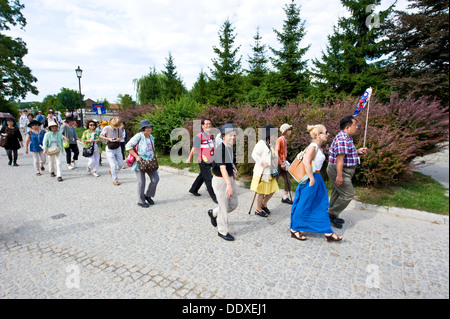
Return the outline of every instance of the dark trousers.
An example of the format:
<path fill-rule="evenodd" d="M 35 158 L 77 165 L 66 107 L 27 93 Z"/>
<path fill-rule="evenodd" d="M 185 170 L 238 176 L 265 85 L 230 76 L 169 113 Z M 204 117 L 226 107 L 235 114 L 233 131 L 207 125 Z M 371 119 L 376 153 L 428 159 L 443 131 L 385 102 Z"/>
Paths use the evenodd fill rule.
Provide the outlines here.
<path fill-rule="evenodd" d="M 18 150 L 17 149 L 11 150 L 13 149 L 6 149 L 7 157 L 8 155 L 9 163 L 13 162 L 16 163 L 17 163 L 18 154 Z"/>
<path fill-rule="evenodd" d="M 284 181 L 285 185 L 284 189 L 286 192 L 290 192 L 291 190 L 291 183 L 290 174 L 289 172 L 285 170 L 279 165 L 278 167 L 278 171 L 279 175 L 276 178 L 278 183 L 279 177 L 282 177 Z"/>
<path fill-rule="evenodd" d="M 211 172 L 212 164 L 204 163 L 206 162 L 203 162 L 199 163 L 200 173 L 196 179 L 191 187 L 190 191 L 196 194 L 204 182 L 205 183 L 209 194 L 212 199 L 215 200 L 216 198 L 212 185 L 212 174 Z"/>
<path fill-rule="evenodd" d="M 78 159 L 79 153 L 79 149 L 77 144 L 69 144 L 69 148 L 67 148 L 65 149 L 66 153 L 66 160 L 68 165 L 70 165 L 72 161 L 71 160 L 72 152 L 74 153 L 73 156 L 73 161 L 79 160 Z"/>

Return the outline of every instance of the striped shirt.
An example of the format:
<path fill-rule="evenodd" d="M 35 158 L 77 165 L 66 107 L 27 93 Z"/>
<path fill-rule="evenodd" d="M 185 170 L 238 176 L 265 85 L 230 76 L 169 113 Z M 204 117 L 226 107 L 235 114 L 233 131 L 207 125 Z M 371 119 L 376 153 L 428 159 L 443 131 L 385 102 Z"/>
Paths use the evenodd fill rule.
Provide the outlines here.
<path fill-rule="evenodd" d="M 356 166 L 359 162 L 359 157 L 352 138 L 346 132 L 340 131 L 336 136 L 333 141 L 330 147 L 329 152 L 329 162 L 335 164 L 337 163 L 336 159 L 338 155 L 345 154 L 344 159 L 344 168 Z"/>

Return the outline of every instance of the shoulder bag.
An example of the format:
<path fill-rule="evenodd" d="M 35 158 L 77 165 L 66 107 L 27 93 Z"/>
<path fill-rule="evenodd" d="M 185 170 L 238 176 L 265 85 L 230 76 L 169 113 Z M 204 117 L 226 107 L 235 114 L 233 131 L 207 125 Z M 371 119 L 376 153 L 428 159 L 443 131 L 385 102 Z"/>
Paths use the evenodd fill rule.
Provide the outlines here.
<path fill-rule="evenodd" d="M 305 184 L 308 179 L 308 177 L 303 161 L 305 155 L 307 151 L 311 146 L 311 143 L 308 147 L 298 154 L 293 162 L 290 166 L 288 171 L 295 180 L 300 184 Z M 313 164 L 313 172 L 315 164 Z M 316 154 L 317 156 L 317 151 Z"/>
<path fill-rule="evenodd" d="M 107 143 L 108 148 L 112 150 L 116 149 L 120 147 L 120 141 L 110 142 L 109 140 Z"/>
<path fill-rule="evenodd" d="M 46 153 L 50 156 L 58 155 L 60 152 L 60 150 L 58 146 L 53 146 L 49 148 L 48 148 Z"/>
<path fill-rule="evenodd" d="M 130 153 L 129 153 L 126 159 L 126 163 L 128 167 L 132 167 L 136 160 L 136 158 Z M 133 149 L 136 154 L 138 154 L 138 146 L 142 138 L 141 136 L 141 138 L 137 144 Z"/>
<path fill-rule="evenodd" d="M 0 136 L 0 147 L 5 147 L 7 143 L 7 137 L 3 136 Z"/>
<path fill-rule="evenodd" d="M 153 154 L 154 154 L 153 158 L 152 158 L 148 160 L 144 160 L 141 162 L 139 167 L 142 172 L 145 173 L 152 173 L 159 169 L 159 165 L 157 159 L 157 158 L 153 145 L 153 140 L 151 144 L 152 146 Z"/>

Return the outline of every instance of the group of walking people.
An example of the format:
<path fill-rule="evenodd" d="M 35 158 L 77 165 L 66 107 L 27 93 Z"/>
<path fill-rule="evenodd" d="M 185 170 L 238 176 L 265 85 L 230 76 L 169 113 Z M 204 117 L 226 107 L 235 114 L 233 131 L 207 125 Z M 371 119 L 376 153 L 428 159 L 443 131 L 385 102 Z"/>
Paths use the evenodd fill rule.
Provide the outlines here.
<path fill-rule="evenodd" d="M 294 200 L 290 200 L 291 180 L 289 170 L 290 164 L 287 160 L 287 145 L 293 126 L 286 123 L 280 127 L 281 136 L 277 139 L 278 131 L 273 125 L 264 125 L 262 137 L 255 146 L 251 156 L 255 162 L 250 189 L 255 192 L 256 207 L 253 214 L 265 218 L 271 214 L 268 204 L 270 200 L 279 189 L 278 183 L 279 177 L 283 178 L 285 184 L 282 203 L 292 204 L 290 230 L 291 237 L 301 241 L 308 240 L 303 232 L 323 233 L 328 242 L 341 241 L 342 237 L 335 234 L 331 227 L 341 228 L 345 221 L 338 216 L 348 205 L 354 197 L 352 179 L 360 156 L 367 152 L 367 148 L 356 149 L 352 137 L 357 133 L 357 120 L 351 115 L 340 120 L 340 131 L 334 139 L 329 150 L 327 173 L 332 185 L 332 191 L 330 199 L 325 184 L 320 172 L 326 159 L 322 146 L 329 141 L 329 133 L 324 125 L 309 125 L 307 129 L 311 138 L 311 142 L 306 149 L 302 160 L 306 173 L 306 182 L 299 183 L 295 192 Z M 202 130 L 194 141 L 194 146 L 186 163 L 190 163 L 195 149 L 199 150 L 200 173 L 189 192 L 196 196 L 203 181 L 212 199 L 218 204 L 216 208 L 207 211 L 212 225 L 218 229 L 218 236 L 228 241 L 233 241 L 234 237 L 228 232 L 228 214 L 236 209 L 238 205 L 237 187 L 235 181 L 238 175 L 232 146 L 236 143 L 236 128 L 231 124 L 225 124 L 220 130 L 220 141 L 215 150 L 213 137 L 210 133 L 211 121 L 205 118 L 202 122 Z"/>
<path fill-rule="evenodd" d="M 338 217 L 354 197 L 352 178 L 359 161 L 359 156 L 367 153 L 367 148 L 356 149 L 352 137 L 356 134 L 358 126 L 356 120 L 352 115 L 340 120 L 340 131 L 334 139 L 329 149 L 329 162 L 326 170 L 332 185 L 332 193 L 329 199 L 324 181 L 320 173 L 326 158 L 322 146 L 329 141 L 329 133 L 324 125 L 309 125 L 307 129 L 311 137 L 311 142 L 304 152 L 303 161 L 306 173 L 306 182 L 299 182 L 292 201 L 287 146 L 293 127 L 286 123 L 280 127 L 281 137 L 273 125 L 264 125 L 262 136 L 252 151 L 251 156 L 255 162 L 250 189 L 255 192 L 255 215 L 266 219 L 271 213 L 268 204 L 273 195 L 279 190 L 278 181 L 281 176 L 285 184 L 282 203 L 292 205 L 291 214 L 290 233 L 292 238 L 302 241 L 307 239 L 304 232 L 323 233 L 328 242 L 339 241 L 343 238 L 336 235 L 330 227 L 341 228 L 345 221 Z M 151 133 L 154 127 L 148 120 L 141 120 L 138 132 L 125 143 L 125 128 L 119 117 L 111 119 L 109 124 L 99 129 L 99 123 L 93 119 L 86 122 L 87 128 L 83 133 L 81 139 L 77 137 L 73 119 L 68 117 L 61 128 L 55 120 L 48 121 L 47 132 L 42 129 L 39 121 L 33 120 L 28 123 L 29 130 L 26 134 L 25 153 L 32 153 L 36 175 L 40 176 L 45 169 L 44 165 L 48 159 L 50 175 L 59 181 L 63 181 L 61 169 L 62 154 L 65 153 L 68 169 L 74 169 L 79 156 L 78 141 L 83 142 L 83 152 L 88 158 L 87 171 L 98 178 L 101 139 L 106 141 L 106 155 L 110 168 L 109 172 L 114 186 L 120 185 L 118 177 L 119 171 L 124 167 L 125 149 L 134 161 L 127 163 L 136 174 L 138 206 L 147 208 L 154 203 L 159 177 L 157 168 L 150 171 L 143 170 L 141 166 L 146 162 L 156 158 L 155 147 L 155 140 Z M 211 199 L 218 205 L 213 209 L 207 210 L 212 226 L 217 227 L 219 237 L 231 242 L 235 238 L 228 232 L 228 215 L 238 207 L 238 195 L 236 181 L 238 174 L 233 146 L 236 142 L 236 127 L 229 123 L 222 126 L 216 139 L 211 133 L 212 124 L 210 119 L 202 119 L 202 130 L 194 139 L 193 147 L 186 162 L 190 163 L 196 150 L 200 172 L 189 191 L 193 196 L 201 196 L 198 192 L 204 182 Z M 10 165 L 17 166 L 17 149 L 24 146 L 20 129 L 13 119 L 7 119 L 0 132 L 2 138 L 7 138 L 6 149 Z M 146 176 L 151 181 L 146 188 Z"/>

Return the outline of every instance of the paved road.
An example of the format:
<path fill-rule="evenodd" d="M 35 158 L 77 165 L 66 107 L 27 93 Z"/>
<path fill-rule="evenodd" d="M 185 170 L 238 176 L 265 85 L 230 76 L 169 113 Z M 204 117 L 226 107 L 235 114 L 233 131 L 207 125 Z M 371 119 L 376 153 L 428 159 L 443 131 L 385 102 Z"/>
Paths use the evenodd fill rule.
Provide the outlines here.
<path fill-rule="evenodd" d="M 206 212 L 213 204 L 203 187 L 200 198 L 193 197 L 187 191 L 194 180 L 190 177 L 162 170 L 154 206 L 147 209 L 137 207 L 135 175 L 128 169 L 120 172 L 121 187 L 113 186 L 105 165 L 100 168 L 100 178 L 87 175 L 82 167 L 69 172 L 64 165 L 63 174 L 64 182 L 59 183 L 46 172 L 42 177 L 35 176 L 30 157 L 19 151 L 19 167 L 8 167 L 6 154 L 2 149 L 0 158 L 0 298 L 186 298 L 190 299 L 227 298 L 277 299 L 306 298 L 449 298 L 449 230 L 448 225 L 379 213 L 354 207 L 344 212 L 345 226 L 336 233 L 345 237 L 343 242 L 329 244 L 321 234 L 308 234 L 309 240 L 303 243 L 292 239 L 289 234 L 290 207 L 280 202 L 280 193 L 269 204 L 273 214 L 267 219 L 247 214 L 254 193 L 239 188 L 239 208 L 229 216 L 231 233 L 236 237 L 236 242 L 227 242 L 217 236 L 217 231 L 211 225 Z M 82 157 L 80 167 L 88 162 Z"/>

